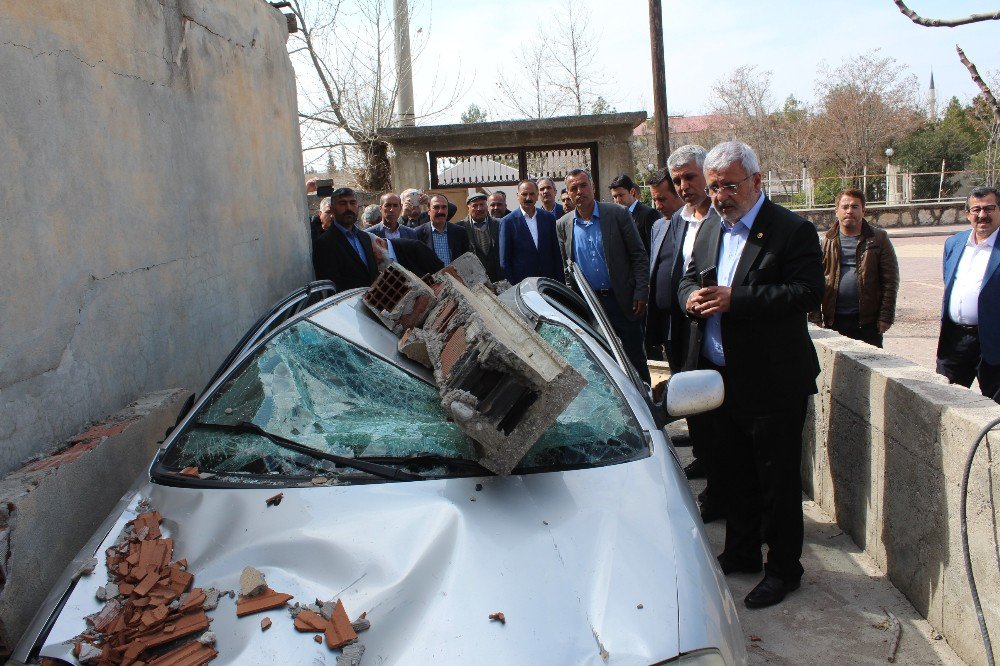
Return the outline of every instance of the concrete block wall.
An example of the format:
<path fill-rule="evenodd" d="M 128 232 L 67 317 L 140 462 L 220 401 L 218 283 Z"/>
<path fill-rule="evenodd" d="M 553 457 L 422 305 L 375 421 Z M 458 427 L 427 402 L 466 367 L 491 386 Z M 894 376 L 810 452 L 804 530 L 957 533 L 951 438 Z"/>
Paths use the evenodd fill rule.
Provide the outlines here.
<path fill-rule="evenodd" d="M 174 385 L 199 389 L 246 329 L 273 301 L 312 278 L 298 123 L 295 78 L 286 50 L 287 24 L 281 13 L 260 0 L 109 0 L 98 2 L 40 0 L 5 3 L 0 18 L 0 240 L 5 253 L 0 268 L 0 474 L 146 393 Z"/>
<path fill-rule="evenodd" d="M 803 476 L 807 491 L 841 526 L 969 664 L 985 664 L 986 659 L 964 569 L 960 531 L 960 486 L 967 455 L 979 430 L 1000 414 L 1000 405 L 972 391 L 949 385 L 941 376 L 898 357 L 827 330 L 811 330 L 822 368 L 818 387 L 806 425 Z M 1000 505 L 991 503 L 990 474 L 994 483 L 993 501 L 1000 502 L 1000 428 L 991 437 L 993 462 L 989 461 L 986 444 L 981 445 L 970 482 L 968 515 L 971 553 L 993 643 L 1000 644 L 1000 578 L 995 559 L 994 518 Z"/>
<path fill-rule="evenodd" d="M 923 203 L 900 205 L 873 205 L 866 208 L 865 218 L 870 222 L 884 228 L 901 227 L 915 227 L 965 224 L 967 220 L 964 210 L 964 202 Z M 796 210 L 797 214 L 811 221 L 820 230 L 828 230 L 834 223 L 836 218 L 832 208 Z"/>

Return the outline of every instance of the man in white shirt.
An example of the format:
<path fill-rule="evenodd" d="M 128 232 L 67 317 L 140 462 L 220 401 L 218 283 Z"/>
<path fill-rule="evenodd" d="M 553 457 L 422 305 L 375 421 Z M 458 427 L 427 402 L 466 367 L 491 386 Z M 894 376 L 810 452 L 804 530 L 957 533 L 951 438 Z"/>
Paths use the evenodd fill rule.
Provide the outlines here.
<path fill-rule="evenodd" d="M 969 388 L 974 378 L 978 378 L 982 394 L 1000 403 L 1000 269 L 1000 251 L 997 240 L 1000 223 L 1000 191 L 992 187 L 979 187 L 972 190 L 967 200 L 966 209 L 971 229 L 954 235 L 946 241 L 943 259 L 945 292 L 943 301 L 941 329 L 937 354 L 937 372 L 952 382 Z"/>

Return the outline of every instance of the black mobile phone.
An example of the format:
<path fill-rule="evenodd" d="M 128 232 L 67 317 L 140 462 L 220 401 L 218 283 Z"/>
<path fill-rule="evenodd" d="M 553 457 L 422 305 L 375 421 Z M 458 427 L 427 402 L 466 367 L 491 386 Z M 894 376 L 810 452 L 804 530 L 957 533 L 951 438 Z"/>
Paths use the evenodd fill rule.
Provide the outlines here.
<path fill-rule="evenodd" d="M 718 286 L 717 269 L 714 265 L 700 272 L 699 276 L 700 280 L 700 287 L 703 288 L 710 286 Z"/>

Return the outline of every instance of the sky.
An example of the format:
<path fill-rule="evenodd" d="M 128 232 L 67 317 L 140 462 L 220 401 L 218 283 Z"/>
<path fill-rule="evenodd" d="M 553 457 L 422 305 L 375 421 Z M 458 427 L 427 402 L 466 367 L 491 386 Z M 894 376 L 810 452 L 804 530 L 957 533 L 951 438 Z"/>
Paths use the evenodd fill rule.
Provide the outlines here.
<path fill-rule="evenodd" d="M 670 115 L 697 115 L 712 108 L 711 89 L 714 82 L 740 65 L 753 65 L 772 72 L 773 95 L 779 104 L 790 94 L 803 101 L 813 102 L 818 69 L 823 60 L 834 67 L 850 57 L 878 47 L 917 75 L 921 92 L 925 92 L 933 69 L 939 109 L 953 96 L 968 102 L 978 91 L 954 51 L 958 42 L 983 75 L 1000 70 L 1000 22 L 991 21 L 955 28 L 929 28 L 916 25 L 899 12 L 892 0 L 772 0 L 760 3 L 732 0 L 720 0 L 710 3 L 677 0 L 662 0 L 664 23 L 668 107 Z M 496 107 L 495 84 L 497 73 L 510 61 L 524 39 L 542 39 L 560 29 L 553 18 L 562 0 L 421 0 L 411 18 L 411 30 L 425 29 L 426 46 L 414 69 L 417 109 L 428 102 L 432 79 L 461 76 L 465 91 L 450 110 L 435 118 L 434 123 L 457 122 L 461 113 L 473 103 L 488 111 Z M 651 76 L 647 0 L 589 0 L 591 22 L 599 43 L 599 62 L 610 83 L 607 96 L 618 111 L 652 110 Z M 925 17 L 949 18 L 998 9 L 996 0 L 957 1 L 911 0 L 909 7 Z M 858 76 L 877 76 L 878 72 L 859 72 Z"/>

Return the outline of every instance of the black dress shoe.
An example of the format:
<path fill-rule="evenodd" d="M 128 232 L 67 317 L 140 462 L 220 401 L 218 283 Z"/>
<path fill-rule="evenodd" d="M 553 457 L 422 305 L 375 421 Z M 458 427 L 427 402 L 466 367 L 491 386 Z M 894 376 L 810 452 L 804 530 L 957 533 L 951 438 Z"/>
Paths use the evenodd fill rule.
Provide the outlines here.
<path fill-rule="evenodd" d="M 685 474 L 688 479 L 703 478 L 707 475 L 707 465 L 699 459 L 695 459 L 694 461 L 687 465 L 684 469 Z"/>
<path fill-rule="evenodd" d="M 724 574 L 727 575 L 734 573 L 759 573 L 762 569 L 762 563 L 758 561 L 756 564 L 735 561 L 728 557 L 724 554 L 720 554 L 717 559 Z"/>
<path fill-rule="evenodd" d="M 766 574 L 763 580 L 746 596 L 744 601 L 747 608 L 751 609 L 768 607 L 780 603 L 788 593 L 798 589 L 801 584 L 798 580 L 787 582 L 772 574 Z"/>

